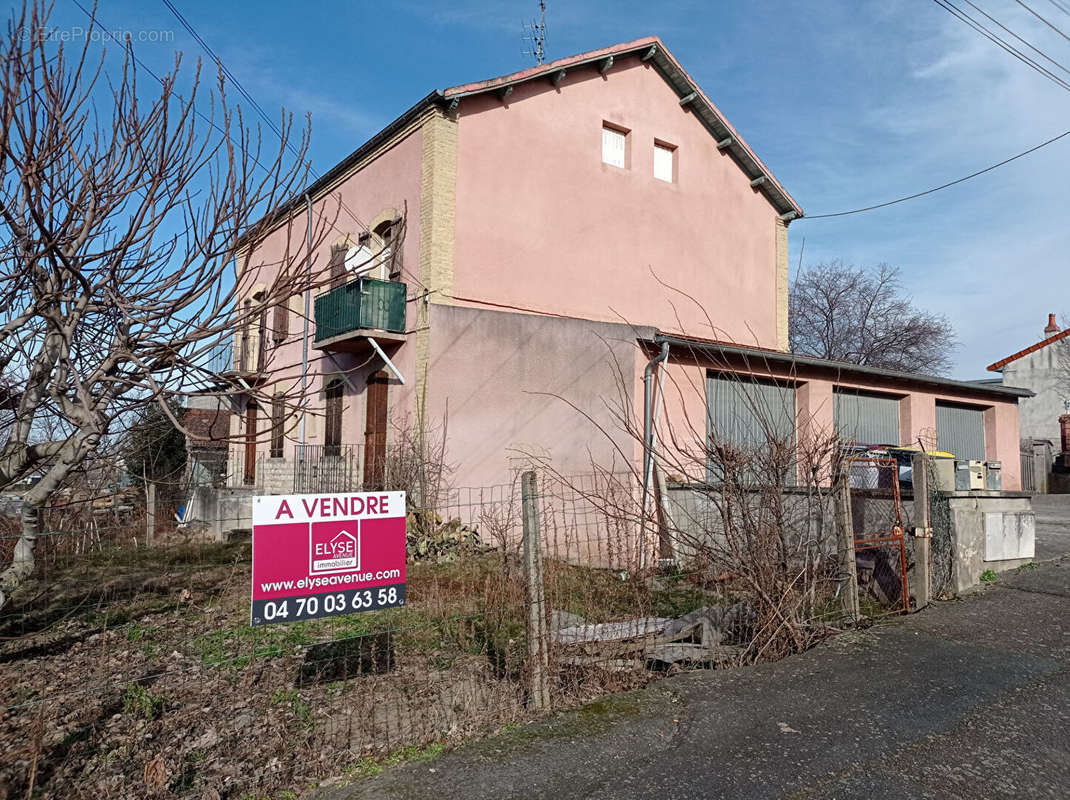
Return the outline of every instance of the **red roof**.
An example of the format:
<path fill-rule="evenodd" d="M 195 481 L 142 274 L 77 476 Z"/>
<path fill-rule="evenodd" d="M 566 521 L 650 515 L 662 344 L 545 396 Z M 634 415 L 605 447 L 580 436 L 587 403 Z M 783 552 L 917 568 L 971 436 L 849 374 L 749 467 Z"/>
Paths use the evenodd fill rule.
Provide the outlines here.
<path fill-rule="evenodd" d="M 1031 354 L 1045 347 L 1070 335 L 1070 326 L 1068 328 L 1009 356 L 988 366 L 986 370 L 993 371 L 1000 371 L 1003 367 L 1012 362 L 1023 357 Z"/>

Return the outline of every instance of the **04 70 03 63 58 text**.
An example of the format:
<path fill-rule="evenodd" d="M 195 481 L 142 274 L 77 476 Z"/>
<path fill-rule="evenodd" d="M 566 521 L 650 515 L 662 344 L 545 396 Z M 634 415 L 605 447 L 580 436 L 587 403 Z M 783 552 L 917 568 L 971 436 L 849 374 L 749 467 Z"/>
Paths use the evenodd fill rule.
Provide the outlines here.
<path fill-rule="evenodd" d="M 253 600 L 251 625 L 257 625 L 283 621 L 296 621 L 356 612 L 371 611 L 404 605 L 406 584 L 399 584 L 362 589 L 356 589 L 284 598 L 276 600 Z"/>

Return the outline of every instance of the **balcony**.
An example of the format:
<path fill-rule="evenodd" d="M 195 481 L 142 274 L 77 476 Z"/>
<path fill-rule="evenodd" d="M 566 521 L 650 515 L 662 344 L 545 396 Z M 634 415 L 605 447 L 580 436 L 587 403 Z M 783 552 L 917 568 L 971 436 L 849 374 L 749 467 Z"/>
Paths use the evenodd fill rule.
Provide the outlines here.
<path fill-rule="evenodd" d="M 316 328 L 313 347 L 324 351 L 357 352 L 365 348 L 369 337 L 381 340 L 400 342 L 405 340 L 407 287 L 404 283 L 361 277 L 342 286 L 337 287 L 315 299 L 314 316 Z"/>

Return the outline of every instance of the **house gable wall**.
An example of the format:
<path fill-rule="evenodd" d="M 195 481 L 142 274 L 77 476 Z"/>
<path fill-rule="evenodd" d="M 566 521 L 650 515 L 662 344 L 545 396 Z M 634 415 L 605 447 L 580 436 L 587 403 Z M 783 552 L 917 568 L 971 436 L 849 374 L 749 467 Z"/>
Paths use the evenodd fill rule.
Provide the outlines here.
<path fill-rule="evenodd" d="M 755 189 L 731 156 L 718 150 L 709 132 L 680 102 L 672 88 L 637 55 L 619 58 L 603 77 L 595 66 L 571 70 L 555 89 L 547 79 L 520 84 L 504 101 L 494 92 L 463 98 L 458 109 L 455 258 L 452 298 L 459 303 L 475 302 L 601 321 L 620 321 L 773 348 L 786 345 L 786 279 L 778 274 L 778 214 L 765 196 Z M 601 163 L 603 122 L 629 130 L 630 165 L 625 170 Z M 669 183 L 653 178 L 654 139 L 676 146 L 676 181 Z"/>

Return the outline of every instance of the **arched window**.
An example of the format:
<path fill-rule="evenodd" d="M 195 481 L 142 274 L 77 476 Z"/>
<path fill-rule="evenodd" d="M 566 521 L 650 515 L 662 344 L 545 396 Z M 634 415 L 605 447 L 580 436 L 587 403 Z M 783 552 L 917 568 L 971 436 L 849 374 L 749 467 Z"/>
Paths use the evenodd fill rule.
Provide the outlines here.
<path fill-rule="evenodd" d="M 383 280 L 390 280 L 399 270 L 395 269 L 396 258 L 394 237 L 395 229 L 395 220 L 388 220 L 377 226 L 373 232 L 379 239 L 381 243 L 381 248 L 378 260 L 379 267 L 377 277 Z"/>

